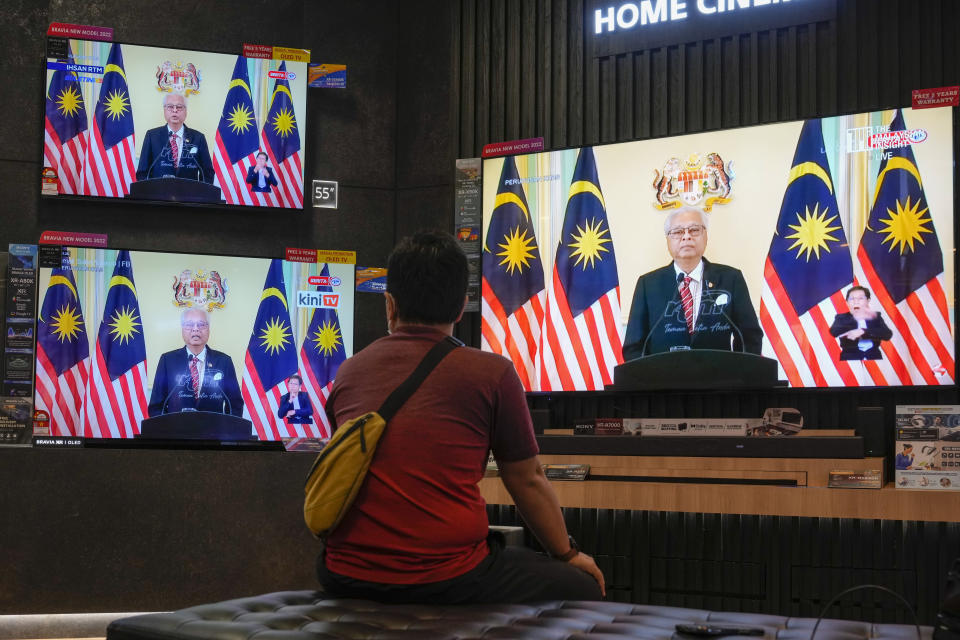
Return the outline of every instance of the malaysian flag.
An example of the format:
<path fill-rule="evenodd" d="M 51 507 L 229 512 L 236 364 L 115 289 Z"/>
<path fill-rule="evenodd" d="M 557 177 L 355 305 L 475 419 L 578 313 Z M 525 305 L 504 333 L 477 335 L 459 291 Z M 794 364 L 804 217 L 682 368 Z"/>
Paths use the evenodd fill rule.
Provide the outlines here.
<path fill-rule="evenodd" d="M 497 194 L 483 249 L 482 260 L 482 289 L 481 348 L 512 359 L 526 391 L 539 390 L 535 364 L 540 341 L 541 325 L 543 320 L 545 291 L 543 266 L 525 195 L 514 158 L 509 157 L 504 160 Z"/>
<path fill-rule="evenodd" d="M 120 44 L 112 44 L 110 50 L 94 113 L 92 135 L 87 152 L 85 166 L 84 193 L 88 195 L 122 197 L 129 193 L 129 184 L 135 180 L 136 167 L 134 160 L 134 124 Z"/>
<path fill-rule="evenodd" d="M 892 368 L 890 384 L 954 384 L 954 339 L 950 330 L 950 321 L 944 284 L 943 254 L 925 196 L 920 172 L 909 144 L 889 149 L 879 168 L 871 212 L 857 254 L 867 285 L 872 290 L 875 299 L 893 326 L 893 339 L 882 343 L 881 350 Z M 906 130 L 903 114 L 898 110 L 890 126 L 890 132 Z"/>
<path fill-rule="evenodd" d="M 548 293 L 538 364 L 541 390 L 602 390 L 606 384 L 612 384 L 614 367 L 622 362 L 621 312 L 616 258 L 592 147 L 585 147 L 579 153 L 569 192 L 561 235 L 556 253 L 551 287 Z"/>
<path fill-rule="evenodd" d="M 141 422 L 147 414 L 146 386 L 147 382 L 146 351 L 139 306 L 129 251 L 123 250 L 118 253 L 107 291 L 106 301 L 96 343 L 95 359 L 90 378 L 85 406 L 86 415 L 84 433 L 86 437 L 130 438 L 139 433 Z"/>
<path fill-rule="evenodd" d="M 266 196 L 272 205 L 293 208 L 303 208 L 303 178 L 301 144 L 298 126 L 295 117 L 292 96 L 288 80 L 284 78 L 276 79 L 269 109 L 262 131 L 264 145 L 279 184 Z M 279 68 L 280 72 L 286 73 L 286 65 L 283 61 Z"/>
<path fill-rule="evenodd" d="M 852 386 L 871 383 L 859 366 L 855 371 L 848 362 L 840 360 L 840 346 L 829 331 L 836 314 L 848 311 L 843 291 L 853 284 L 853 265 L 847 239 L 839 217 L 835 189 L 825 151 L 821 120 L 805 120 L 800 134 L 776 227 L 765 264 L 760 309 L 760 321 L 768 342 L 764 342 L 764 354 L 777 358 L 791 386 Z"/>
<path fill-rule="evenodd" d="M 299 354 L 304 374 L 303 379 L 303 390 L 308 393 L 314 410 L 314 425 L 291 424 L 290 428 L 303 427 L 305 434 L 297 434 L 311 437 L 326 438 L 330 437 L 332 430 L 324 410 L 337 370 L 346 357 L 338 315 L 335 309 L 319 308 L 314 310 Z M 330 294 L 334 289 L 327 285 L 318 285 L 316 291 Z M 329 278 L 329 267 L 325 263 L 319 276 Z"/>
<path fill-rule="evenodd" d="M 83 164 L 87 148 L 87 116 L 79 79 L 76 72 L 58 69 L 53 72 L 46 94 L 45 111 L 44 167 L 51 167 L 57 174 L 59 181 L 59 192 L 67 194 L 83 194 Z M 56 62 L 63 65 L 75 63 L 68 43 L 68 58 Z"/>
<path fill-rule="evenodd" d="M 61 265 L 52 271 L 38 321 L 36 376 L 36 408 L 47 412 L 50 417 L 51 435 L 74 436 L 82 435 L 82 410 L 89 369 L 89 345 L 79 298 L 68 252 L 65 248 L 62 252 Z"/>
<path fill-rule="evenodd" d="M 286 296 L 281 260 L 273 259 L 270 264 L 245 358 L 241 390 L 244 402 L 244 416 L 252 421 L 260 440 L 275 440 L 286 435 L 286 426 L 277 415 L 280 397 L 286 392 L 286 378 L 297 372 L 297 357 Z"/>
<path fill-rule="evenodd" d="M 252 193 L 246 181 L 248 169 L 256 163 L 256 157 L 259 147 L 259 138 L 248 74 L 246 58 L 238 55 L 216 134 L 212 157 L 216 176 L 215 184 L 221 188 L 224 198 L 228 204 L 253 205 L 266 205 L 263 193 Z"/>

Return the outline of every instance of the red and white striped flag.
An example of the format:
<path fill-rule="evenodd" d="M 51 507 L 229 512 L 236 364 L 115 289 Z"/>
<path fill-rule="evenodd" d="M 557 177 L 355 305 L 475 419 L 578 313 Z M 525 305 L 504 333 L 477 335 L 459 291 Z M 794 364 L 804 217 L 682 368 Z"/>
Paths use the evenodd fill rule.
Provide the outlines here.
<path fill-rule="evenodd" d="M 544 312 L 545 291 L 543 266 L 525 195 L 514 158 L 508 157 L 504 161 L 495 202 L 482 254 L 482 280 L 481 349 L 500 354 L 512 360 L 525 389 L 530 392 L 539 390 L 536 363 Z"/>
<path fill-rule="evenodd" d="M 288 80 L 284 77 L 276 80 L 268 113 L 263 126 L 262 137 L 271 166 L 275 168 L 275 176 L 279 184 L 267 194 L 267 200 L 274 206 L 290 208 L 303 208 L 303 167 L 300 136 L 294 109 L 292 96 Z M 282 62 L 278 71 L 286 73 L 286 63 Z"/>
<path fill-rule="evenodd" d="M 893 339 L 881 343 L 886 384 L 921 385 L 953 385 L 955 369 L 955 346 L 944 284 L 943 251 L 929 211 L 920 173 L 911 146 L 889 149 L 879 168 L 871 212 L 857 252 L 862 273 L 878 304 L 892 324 Z M 903 114 L 898 110 L 890 126 L 890 132 L 906 130 Z"/>
<path fill-rule="evenodd" d="M 95 359 L 89 382 L 85 407 L 84 435 L 88 437 L 129 438 L 140 433 L 140 425 L 147 413 L 147 374 L 146 351 L 139 305 L 135 287 L 130 252 L 124 250 L 118 252 L 114 271 L 108 287 L 104 311 L 96 342 Z"/>
<path fill-rule="evenodd" d="M 238 55 L 216 134 L 212 157 L 215 173 L 215 184 L 220 187 L 224 198 L 228 204 L 265 206 L 268 202 L 263 193 L 252 192 L 246 180 L 248 169 L 256 163 L 256 155 L 259 149 L 259 139 L 248 75 L 246 58 Z"/>
<path fill-rule="evenodd" d="M 544 391 L 559 390 L 601 390 L 613 381 L 613 367 L 623 363 L 619 287 L 616 258 L 592 147 L 585 147 L 579 153 L 570 188 L 562 230 L 556 253 L 551 287 L 548 291 L 546 311 L 538 361 L 540 389 Z"/>
<path fill-rule="evenodd" d="M 63 248 L 61 265 L 52 271 L 38 321 L 37 338 L 36 387 L 35 403 L 36 409 L 46 411 L 50 417 L 51 435 L 72 436 L 82 436 L 83 406 L 89 370 L 89 345 L 79 298 L 70 262 L 70 253 Z"/>
<path fill-rule="evenodd" d="M 122 197 L 129 193 L 129 184 L 135 180 L 136 169 L 134 159 L 134 125 L 120 44 L 112 44 L 106 65 L 94 114 L 92 138 L 88 147 L 84 169 L 84 194 L 97 196 Z"/>
<path fill-rule="evenodd" d="M 83 166 L 88 144 L 88 122 L 79 79 L 76 72 L 67 70 L 68 64 L 73 64 L 74 60 L 68 44 L 68 58 L 51 64 L 62 67 L 54 70 L 47 89 L 45 107 L 44 167 L 49 167 L 56 171 L 59 182 L 59 192 L 66 194 L 83 194 Z"/>

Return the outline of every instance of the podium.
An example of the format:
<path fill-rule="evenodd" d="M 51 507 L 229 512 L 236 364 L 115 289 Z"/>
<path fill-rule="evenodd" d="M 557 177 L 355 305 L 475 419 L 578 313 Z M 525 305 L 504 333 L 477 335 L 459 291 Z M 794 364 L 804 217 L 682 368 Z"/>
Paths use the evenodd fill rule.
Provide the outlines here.
<path fill-rule="evenodd" d="M 170 413 L 142 420 L 140 437 L 155 439 L 188 439 L 234 441 L 254 439 L 251 421 L 234 415 L 203 411 L 185 411 L 177 413 Z"/>
<path fill-rule="evenodd" d="M 127 198 L 147 200 L 180 202 L 209 203 L 222 203 L 222 197 L 220 188 L 211 184 L 189 179 L 170 176 L 140 180 L 130 184 L 130 191 Z"/>
<path fill-rule="evenodd" d="M 614 368 L 614 390 L 621 391 L 664 389 L 698 390 L 703 389 L 753 389 L 770 388 L 786 385 L 778 380 L 778 364 L 776 360 L 751 353 L 702 349 L 659 353 L 630 360 Z"/>

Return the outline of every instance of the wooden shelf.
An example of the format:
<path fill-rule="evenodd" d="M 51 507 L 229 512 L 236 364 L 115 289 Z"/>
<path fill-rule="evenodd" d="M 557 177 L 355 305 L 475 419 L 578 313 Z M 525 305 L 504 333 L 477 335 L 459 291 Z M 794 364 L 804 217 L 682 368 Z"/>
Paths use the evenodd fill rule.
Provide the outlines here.
<path fill-rule="evenodd" d="M 960 522 L 960 493 L 953 491 L 895 489 L 891 482 L 882 489 L 835 489 L 824 487 L 801 487 L 643 482 L 593 481 L 553 481 L 552 484 L 563 507 L 786 516 Z M 514 504 L 499 478 L 485 478 L 480 483 L 481 493 L 489 504 Z"/>
<path fill-rule="evenodd" d="M 590 464 L 592 476 L 623 476 L 625 480 L 552 481 L 562 507 L 785 516 L 960 522 L 960 492 L 953 491 L 896 489 L 890 482 L 881 489 L 847 489 L 827 488 L 830 470 L 864 471 L 884 468 L 884 458 L 843 459 L 747 458 L 557 455 L 541 455 L 543 464 Z M 489 504 L 513 504 L 498 477 L 488 477 L 480 482 L 482 495 Z M 775 486 L 785 480 L 796 482 L 797 486 Z M 691 482 L 689 478 L 704 479 L 705 483 Z M 644 477 L 645 481 L 628 480 L 632 477 Z M 670 481 L 677 478 L 684 478 L 683 482 Z M 770 481 L 770 485 L 754 483 Z M 663 481 L 649 480 L 663 477 Z"/>

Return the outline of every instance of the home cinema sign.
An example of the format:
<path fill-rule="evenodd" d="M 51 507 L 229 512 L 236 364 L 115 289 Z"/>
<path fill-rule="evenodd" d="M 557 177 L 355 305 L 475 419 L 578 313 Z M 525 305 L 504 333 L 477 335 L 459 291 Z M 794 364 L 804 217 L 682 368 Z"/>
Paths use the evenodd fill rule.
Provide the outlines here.
<path fill-rule="evenodd" d="M 627 2 L 612 0 L 588 0 L 585 6 L 584 26 L 594 57 L 651 49 L 665 46 L 713 39 L 758 31 L 834 20 L 836 16 L 836 0 L 632 0 Z"/>

